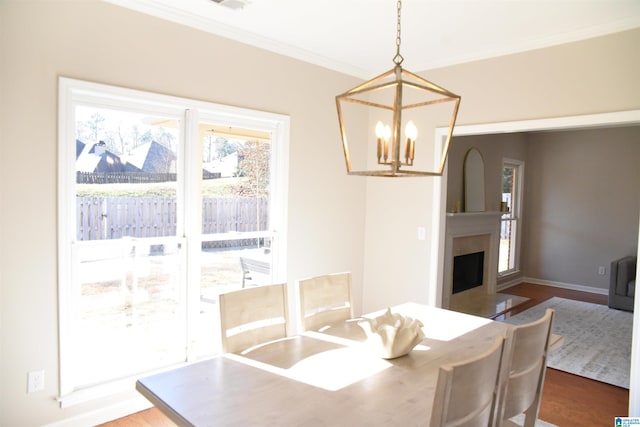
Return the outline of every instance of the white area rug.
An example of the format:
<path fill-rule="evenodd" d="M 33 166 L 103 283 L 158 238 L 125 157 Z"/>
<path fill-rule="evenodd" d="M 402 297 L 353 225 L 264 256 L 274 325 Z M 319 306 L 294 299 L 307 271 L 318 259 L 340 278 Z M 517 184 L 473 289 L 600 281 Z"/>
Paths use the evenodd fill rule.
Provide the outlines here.
<path fill-rule="evenodd" d="M 564 337 L 563 346 L 549 354 L 548 363 L 549 367 L 629 389 L 631 343 L 632 337 L 633 313 L 612 309 L 604 305 L 594 304 L 555 297 L 514 316 L 506 319 L 505 323 L 518 324 L 528 323 L 541 317 L 547 307 L 555 310 L 553 332 Z"/>

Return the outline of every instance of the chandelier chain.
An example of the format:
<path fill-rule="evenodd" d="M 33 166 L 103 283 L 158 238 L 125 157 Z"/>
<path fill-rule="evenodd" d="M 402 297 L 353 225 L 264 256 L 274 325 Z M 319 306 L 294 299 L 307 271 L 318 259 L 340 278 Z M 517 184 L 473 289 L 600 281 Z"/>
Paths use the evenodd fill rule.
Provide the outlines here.
<path fill-rule="evenodd" d="M 400 65 L 404 59 L 400 53 L 401 35 L 401 10 L 402 4 L 401 0 L 398 0 L 397 5 L 397 22 L 396 45 L 396 54 L 393 60 L 394 64 Z"/>

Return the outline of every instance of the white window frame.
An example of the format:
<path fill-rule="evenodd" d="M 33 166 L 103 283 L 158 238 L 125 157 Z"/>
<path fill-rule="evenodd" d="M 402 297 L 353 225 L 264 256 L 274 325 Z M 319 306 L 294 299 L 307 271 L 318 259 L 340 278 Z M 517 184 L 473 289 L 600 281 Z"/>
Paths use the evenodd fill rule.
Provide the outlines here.
<path fill-rule="evenodd" d="M 73 269 L 71 263 L 75 242 L 75 144 L 68 143 L 75 140 L 75 107 L 77 103 L 89 103 L 96 106 L 126 108 L 131 111 L 147 112 L 152 111 L 172 116 L 179 116 L 184 125 L 180 132 L 181 145 L 177 156 L 183 160 L 178 165 L 178 172 L 187 165 L 201 164 L 201 152 L 197 129 L 200 116 L 217 120 L 221 123 L 270 132 L 272 145 L 271 181 L 272 187 L 270 209 L 271 231 L 252 233 L 252 237 L 268 236 L 277 239 L 279 256 L 273 257 L 273 281 L 286 282 L 289 127 L 289 116 L 235 107 L 72 79 L 60 76 L 59 80 L 58 121 L 58 290 L 59 332 L 59 400 L 61 408 L 133 388 L 136 378 L 128 378 L 78 390 L 70 374 L 72 370 L 68 365 L 69 355 L 74 352 L 71 330 L 75 313 Z M 184 176 L 184 187 L 179 189 L 176 196 L 179 208 L 177 215 L 179 219 L 176 239 L 186 245 L 187 306 L 196 307 L 198 302 L 199 269 L 196 263 L 201 243 L 201 203 L 197 189 L 201 178 L 201 168 L 192 167 Z M 190 331 L 195 315 L 190 313 L 187 318 L 187 339 L 190 344 Z M 187 349 L 187 362 L 192 361 L 191 353 Z M 226 235 L 217 235 L 216 239 L 224 239 Z M 195 205 L 195 210 L 186 208 Z"/>
<path fill-rule="evenodd" d="M 512 244 L 514 248 L 513 256 L 514 262 L 514 267 L 498 273 L 498 277 L 503 277 L 518 273 L 520 270 L 520 264 L 522 225 L 522 213 L 525 163 L 521 160 L 507 158 L 503 158 L 501 172 L 501 176 L 505 167 L 510 166 L 515 168 L 516 173 L 515 200 L 512 201 L 512 205 L 509 212 L 510 216 L 507 220 L 501 217 L 501 228 L 504 221 L 512 221 L 512 228 L 515 224 L 515 233 L 510 237 L 513 239 Z M 502 196 L 502 178 L 500 181 L 500 193 Z"/>

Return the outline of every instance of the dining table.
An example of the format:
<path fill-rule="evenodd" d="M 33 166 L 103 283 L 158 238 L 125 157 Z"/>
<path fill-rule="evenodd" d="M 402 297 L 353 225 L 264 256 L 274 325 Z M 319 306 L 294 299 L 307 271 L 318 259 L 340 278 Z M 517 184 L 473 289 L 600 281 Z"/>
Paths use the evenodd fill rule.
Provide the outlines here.
<path fill-rule="evenodd" d="M 140 379 L 136 383 L 137 390 L 179 426 L 365 426 L 388 425 L 408 426 L 429 424 L 439 370 L 442 365 L 460 362 L 475 356 L 487 349 L 512 326 L 485 318 L 416 303 L 407 303 L 390 307 L 391 312 L 419 320 L 423 325 L 424 339 L 406 355 L 391 359 L 382 358 L 374 350 L 358 319 L 351 319 L 318 331 L 310 331 L 257 346 L 241 353 L 223 354 Z M 384 310 L 363 315 L 372 319 L 381 314 Z"/>

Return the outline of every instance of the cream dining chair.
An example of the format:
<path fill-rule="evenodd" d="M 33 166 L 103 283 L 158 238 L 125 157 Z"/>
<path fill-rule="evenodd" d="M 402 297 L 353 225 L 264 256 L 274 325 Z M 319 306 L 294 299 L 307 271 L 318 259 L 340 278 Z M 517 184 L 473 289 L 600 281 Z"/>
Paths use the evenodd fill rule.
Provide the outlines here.
<path fill-rule="evenodd" d="M 497 409 L 497 426 L 517 426 L 508 419 L 525 412 L 524 427 L 534 427 L 538 416 L 547 364 L 547 355 L 552 337 L 552 330 L 554 311 L 551 309 L 547 309 L 544 316 L 533 322 L 523 325 L 515 326 L 510 335 L 509 343 L 501 376 L 501 387 Z"/>
<path fill-rule="evenodd" d="M 431 417 L 430 427 L 481 427 L 494 426 L 494 414 L 499 386 L 499 380 L 501 365 L 505 349 L 507 345 L 504 336 L 497 339 L 490 349 L 471 359 L 455 364 L 440 366 Z"/>
<path fill-rule="evenodd" d="M 222 351 L 226 353 L 238 353 L 257 345 L 282 338 L 287 337 L 287 284 L 275 284 L 242 289 L 219 295 L 219 301 Z"/>
<path fill-rule="evenodd" d="M 317 330 L 335 323 L 353 318 L 353 310 L 351 292 L 351 272 L 330 274 L 299 280 L 300 306 L 300 318 L 302 331 Z"/>

